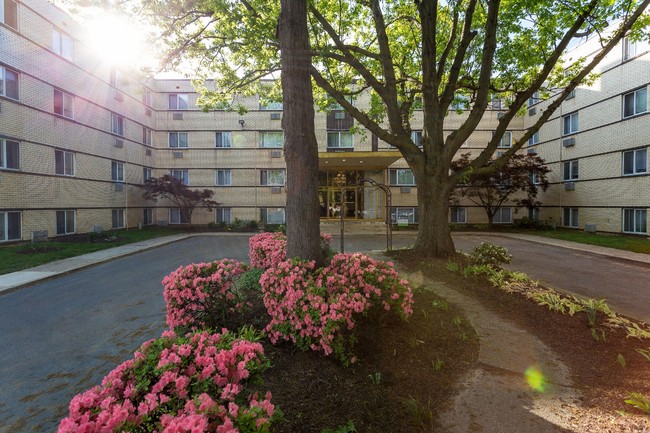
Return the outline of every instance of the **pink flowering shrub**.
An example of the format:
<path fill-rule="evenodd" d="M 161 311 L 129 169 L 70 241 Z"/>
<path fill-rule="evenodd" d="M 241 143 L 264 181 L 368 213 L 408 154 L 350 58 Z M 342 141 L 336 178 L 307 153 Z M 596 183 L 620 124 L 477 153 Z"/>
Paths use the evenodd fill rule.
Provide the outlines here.
<path fill-rule="evenodd" d="M 247 383 L 259 379 L 260 373 L 269 366 L 260 343 L 241 338 L 223 329 L 222 334 L 196 333 L 181 337 L 167 330 L 161 338 L 147 342 L 135 354 L 135 358 L 124 362 L 106 376 L 100 385 L 74 397 L 69 406 L 69 416 L 61 421 L 57 433 L 109 433 L 135 432 L 184 433 L 212 432 L 221 433 L 254 432 L 268 432 L 274 415 L 270 392 L 262 399 L 246 390 Z"/>
<path fill-rule="evenodd" d="M 179 268 L 163 279 L 164 294 L 167 310 L 166 321 L 170 329 L 181 328 L 194 330 L 199 329 L 218 329 L 223 325 L 227 315 L 238 312 L 242 312 L 246 305 L 246 300 L 242 291 L 238 289 L 235 280 L 248 269 L 245 264 L 229 259 L 225 259 L 212 262 L 193 264 Z"/>
<path fill-rule="evenodd" d="M 337 254 L 326 268 L 315 269 L 314 263 L 295 260 L 287 260 L 267 270 L 260 279 L 264 303 L 271 318 L 266 330 L 271 342 L 275 343 L 280 340 L 291 341 L 302 350 L 322 351 L 326 355 L 333 354 L 345 363 L 354 362 L 351 350 L 356 338 L 353 331 L 358 316 L 367 315 L 371 309 L 393 312 L 405 320 L 412 313 L 413 295 L 407 280 L 400 279 L 392 263 L 381 262 L 360 254 Z"/>
<path fill-rule="evenodd" d="M 268 269 L 275 266 L 286 260 L 286 237 L 283 233 L 277 232 L 272 233 L 268 232 L 252 236 L 249 240 L 249 257 L 251 267 L 256 268 Z M 331 255 L 330 244 L 332 240 L 332 235 L 320 233 L 321 247 L 326 257 Z"/>

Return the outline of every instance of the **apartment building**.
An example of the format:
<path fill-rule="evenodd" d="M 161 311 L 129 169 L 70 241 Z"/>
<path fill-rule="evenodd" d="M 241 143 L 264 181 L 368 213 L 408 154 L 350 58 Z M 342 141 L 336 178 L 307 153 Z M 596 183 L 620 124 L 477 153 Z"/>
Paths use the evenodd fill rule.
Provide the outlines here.
<path fill-rule="evenodd" d="M 281 104 L 261 105 L 257 96 L 238 101 L 248 109 L 247 114 L 216 110 L 205 112 L 196 103 L 198 95 L 188 80 L 144 79 L 133 71 L 114 67 L 84 45 L 83 30 L 65 13 L 43 0 L 4 0 L 0 17 L 0 242 L 28 240 L 33 232 L 46 230 L 51 237 L 102 229 L 134 227 L 152 224 L 184 224 L 182 213 L 168 203 L 144 201 L 141 187 L 147 178 L 169 174 L 183 180 L 191 188 L 212 189 L 220 206 L 216 211 L 196 210 L 192 223 L 232 223 L 235 219 L 260 221 L 270 224 L 283 223 L 286 197 Z M 595 224 L 598 230 L 641 233 L 648 204 L 648 182 L 641 169 L 647 171 L 648 117 L 641 115 L 647 111 L 648 56 L 640 51 L 624 62 L 612 60 L 600 79 L 601 85 L 577 89 L 575 99 L 564 103 L 562 112 L 547 123 L 525 151 L 539 152 L 553 167 L 553 185 L 541 199 L 543 206 L 533 217 L 552 218 L 564 225 L 583 229 L 586 224 Z M 366 131 L 357 133 L 352 117 L 336 107 L 316 115 L 316 130 L 319 146 L 321 219 L 330 220 L 344 218 L 380 222 L 389 214 L 394 221 L 418 223 L 416 189 L 413 175 L 397 150 Z M 484 147 L 497 125 L 499 108 L 497 100 L 460 152 L 478 152 Z M 515 119 L 500 146 L 511 147 L 548 101 L 532 101 L 527 115 Z M 450 223 L 486 223 L 484 209 L 462 202 L 451 209 Z M 508 223 L 528 213 L 506 205 L 498 212 L 495 223 Z M 450 132 L 460 125 L 466 114 L 451 112 L 444 127 Z M 389 185 L 393 206 L 387 211 L 384 193 L 369 181 Z M 421 113 L 415 112 L 412 139 L 421 139 Z M 605 108 L 619 104 L 616 121 L 605 114 Z M 369 104 L 368 97 L 361 95 L 353 102 L 361 108 Z M 563 124 L 580 126 L 564 134 Z M 624 229 L 625 220 L 638 231 Z M 574 146 L 567 145 L 566 139 L 574 139 Z M 359 187 L 360 179 L 370 180 Z"/>
<path fill-rule="evenodd" d="M 648 147 L 650 143 L 650 120 L 648 106 L 648 86 L 650 82 L 650 47 L 647 42 L 624 39 L 621 45 L 607 55 L 594 72 L 599 75 L 591 85 L 578 87 L 529 142 L 528 151 L 538 153 L 552 170 L 549 176 L 551 187 L 540 197 L 543 204 L 538 215 L 543 219 L 552 218 L 559 226 L 594 231 L 648 235 L 647 215 L 650 204 L 650 179 L 648 175 Z M 532 125 L 554 96 L 546 100 L 532 99 L 525 117 L 525 127 Z M 573 59 L 591 58 L 598 47 L 595 38 L 578 46 L 567 54 Z"/>

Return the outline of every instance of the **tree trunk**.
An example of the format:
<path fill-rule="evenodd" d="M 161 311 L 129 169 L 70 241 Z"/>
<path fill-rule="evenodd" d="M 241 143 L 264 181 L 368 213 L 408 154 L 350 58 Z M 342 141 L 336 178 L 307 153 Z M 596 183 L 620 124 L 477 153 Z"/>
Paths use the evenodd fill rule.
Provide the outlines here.
<path fill-rule="evenodd" d="M 313 95 L 310 74 L 311 60 L 307 22 L 307 0 L 282 0 L 280 20 L 278 32 L 281 51 L 281 59 L 282 69 L 281 78 L 283 97 L 283 118 L 282 122 L 285 138 L 285 158 L 287 170 L 287 191 L 286 214 L 287 240 L 287 257 L 315 260 L 319 266 L 323 261 L 322 251 L 320 247 L 320 209 L 318 197 L 318 147 L 315 134 Z"/>
<path fill-rule="evenodd" d="M 450 189 L 443 180 L 434 175 L 416 174 L 419 221 L 418 231 L 414 247 L 414 251 L 426 257 L 447 257 L 455 253 L 455 247 L 451 237 L 448 219 Z"/>

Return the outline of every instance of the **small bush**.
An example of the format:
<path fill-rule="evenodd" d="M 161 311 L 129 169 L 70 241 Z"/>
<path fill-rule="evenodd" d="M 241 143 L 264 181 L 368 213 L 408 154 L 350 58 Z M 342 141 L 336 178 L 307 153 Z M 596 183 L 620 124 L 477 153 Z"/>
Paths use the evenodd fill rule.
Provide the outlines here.
<path fill-rule="evenodd" d="M 246 299 L 242 291 L 238 289 L 234 281 L 247 270 L 246 265 L 235 260 L 226 259 L 212 262 L 193 264 L 179 268 L 163 279 L 164 294 L 167 310 L 166 321 L 170 329 L 180 328 L 193 330 L 210 328 L 217 329 L 224 325 L 227 316 L 233 313 L 242 312 L 246 305 Z"/>
<path fill-rule="evenodd" d="M 315 269 L 314 262 L 288 260 L 268 270 L 262 275 L 260 283 L 264 294 L 263 300 L 271 319 L 266 329 L 271 342 L 275 343 L 280 340 L 291 341 L 302 350 L 322 351 L 326 355 L 333 354 L 345 364 L 356 361 L 350 352 L 357 338 L 352 331 L 356 324 L 356 315 L 368 315 L 370 310 L 395 311 L 401 318 L 407 318 L 412 312 L 412 291 L 406 280 L 400 279 L 392 263 L 379 262 L 360 254 L 339 254 L 334 256 L 329 266 L 323 269 Z"/>
<path fill-rule="evenodd" d="M 237 282 L 239 289 L 249 292 L 259 292 L 261 288 L 260 285 L 260 280 L 262 273 L 263 275 L 264 270 L 259 268 L 252 268 L 241 275 L 241 276 Z"/>
<path fill-rule="evenodd" d="M 261 346 L 252 332 L 247 332 L 249 340 L 226 331 L 220 334 L 198 333 L 179 336 L 167 330 L 161 338 L 144 343 L 133 359 L 124 362 L 106 376 L 100 385 L 74 397 L 69 406 L 69 416 L 61 421 L 57 433 L 108 432 L 114 433 L 129 432 L 242 432 L 259 433 L 268 432 L 275 412 L 270 392 L 262 399 L 247 390 L 247 384 L 260 379 L 262 373 L 269 365 Z"/>
<path fill-rule="evenodd" d="M 252 267 L 267 269 L 274 267 L 287 259 L 286 254 L 286 235 L 280 232 L 265 232 L 251 237 L 249 240 L 249 253 L 250 263 Z M 323 251 L 324 257 L 332 257 L 333 253 L 330 247 L 332 236 L 328 234 L 320 233 L 321 247 Z"/>
<path fill-rule="evenodd" d="M 498 269 L 504 264 L 510 264 L 512 257 L 506 248 L 489 242 L 482 242 L 482 243 L 474 247 L 470 253 L 468 261 L 469 260 L 470 265 L 484 266 L 483 265 Z"/>

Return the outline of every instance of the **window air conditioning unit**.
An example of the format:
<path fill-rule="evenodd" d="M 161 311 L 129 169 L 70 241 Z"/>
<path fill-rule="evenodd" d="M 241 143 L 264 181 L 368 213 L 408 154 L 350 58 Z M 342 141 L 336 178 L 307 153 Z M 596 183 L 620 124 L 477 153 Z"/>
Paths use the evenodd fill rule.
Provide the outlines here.
<path fill-rule="evenodd" d="M 537 150 L 534 148 L 531 148 L 527 149 L 527 154 L 532 155 L 533 155 L 537 154 Z"/>
<path fill-rule="evenodd" d="M 183 152 L 173 152 L 173 158 L 183 158 Z"/>
<path fill-rule="evenodd" d="M 406 194 L 410 194 L 411 190 L 411 187 L 406 186 L 402 186 L 400 189 L 400 193 Z"/>
<path fill-rule="evenodd" d="M 118 183 L 114 183 L 114 189 L 116 192 L 120 192 L 124 190 L 124 184 L 120 182 L 116 182 Z"/>
<path fill-rule="evenodd" d="M 118 148 L 123 148 L 124 144 L 123 140 L 116 139 L 114 143 L 114 146 Z"/>
<path fill-rule="evenodd" d="M 282 192 L 282 188 L 278 186 L 271 188 L 271 193 L 274 194 L 280 194 Z"/>
<path fill-rule="evenodd" d="M 585 223 L 585 232 L 596 233 L 596 224 L 591 223 L 587 223 L 586 225 Z"/>
<path fill-rule="evenodd" d="M 569 137 L 571 138 L 567 138 L 563 139 L 562 144 L 565 147 L 570 147 L 575 145 L 575 137 Z"/>
<path fill-rule="evenodd" d="M 564 185 L 564 189 L 568 191 L 571 190 L 575 190 L 575 182 L 565 182 Z"/>
<path fill-rule="evenodd" d="M 281 118 L 281 113 L 277 112 L 272 112 L 274 113 L 270 113 L 270 119 L 273 120 L 280 120 Z"/>
<path fill-rule="evenodd" d="M 336 120 L 344 120 L 345 118 L 345 112 L 341 111 L 336 111 L 334 117 Z"/>
<path fill-rule="evenodd" d="M 152 152 L 151 149 L 146 149 L 145 152 L 146 156 L 152 156 Z"/>
<path fill-rule="evenodd" d="M 280 158 L 282 156 L 282 152 L 279 150 L 274 150 L 270 151 L 270 157 L 273 158 Z"/>
<path fill-rule="evenodd" d="M 173 120 L 183 120 L 183 113 L 178 112 L 174 112 L 173 115 Z"/>
<path fill-rule="evenodd" d="M 148 108 L 145 108 L 145 115 L 150 117 L 151 115 L 152 117 L 152 110 Z"/>
<path fill-rule="evenodd" d="M 528 109 L 528 115 L 531 116 L 535 115 L 537 112 L 537 111 L 536 107 L 535 107 Z"/>

